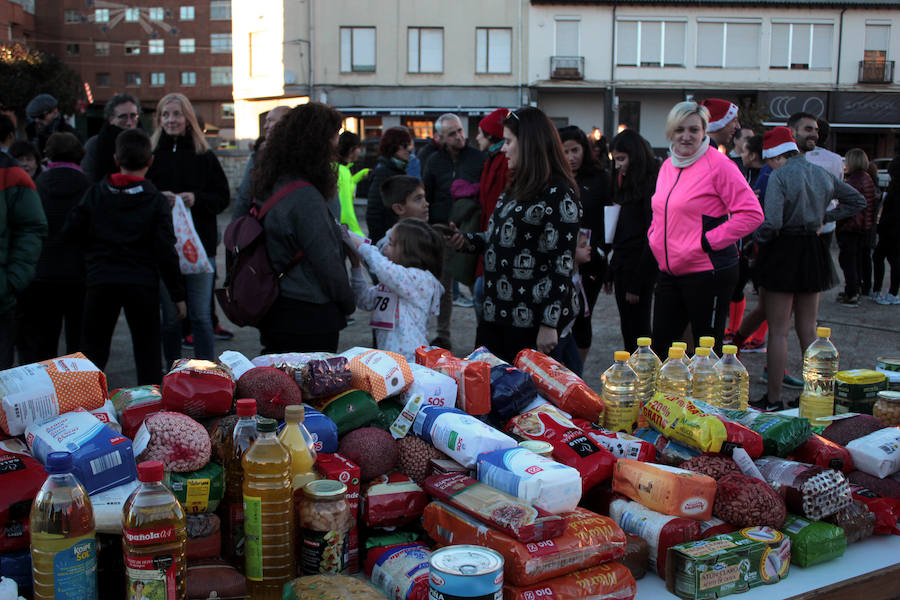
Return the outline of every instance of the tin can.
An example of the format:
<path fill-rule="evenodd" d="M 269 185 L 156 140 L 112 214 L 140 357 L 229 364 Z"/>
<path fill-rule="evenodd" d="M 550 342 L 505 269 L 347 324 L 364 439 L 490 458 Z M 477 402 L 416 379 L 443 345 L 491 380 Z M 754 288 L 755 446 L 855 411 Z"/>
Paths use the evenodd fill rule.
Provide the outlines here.
<path fill-rule="evenodd" d="M 540 456 L 552 458 L 553 445 L 547 442 L 539 440 L 525 440 L 518 443 L 519 447 L 524 448 Z"/>
<path fill-rule="evenodd" d="M 430 559 L 430 573 L 429 600 L 502 600 L 503 574 L 504 559 L 500 554 L 488 548 L 472 545 L 452 545 L 433 552 Z"/>

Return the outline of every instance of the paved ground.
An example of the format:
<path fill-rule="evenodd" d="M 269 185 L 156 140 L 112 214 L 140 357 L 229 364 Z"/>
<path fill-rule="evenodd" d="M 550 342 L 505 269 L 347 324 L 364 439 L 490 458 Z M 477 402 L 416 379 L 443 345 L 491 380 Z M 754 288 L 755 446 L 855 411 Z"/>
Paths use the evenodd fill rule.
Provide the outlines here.
<path fill-rule="evenodd" d="M 900 356 L 900 306 L 881 306 L 864 299 L 857 308 L 846 308 L 835 303 L 834 298 L 839 288 L 823 293 L 819 313 L 819 325 L 832 327 L 832 339 L 840 353 L 840 368 L 874 368 L 877 356 Z M 594 311 L 593 320 L 594 341 L 585 369 L 585 380 L 599 391 L 601 374 L 612 363 L 614 351 L 621 347 L 618 312 L 613 297 L 601 294 Z M 130 336 L 123 316 L 116 329 L 110 361 L 107 367 L 110 388 L 136 385 Z M 473 349 L 475 334 L 475 322 L 473 309 L 454 308 L 452 323 L 454 354 L 465 355 Z M 237 350 L 252 358 L 260 352 L 258 333 L 254 328 L 238 328 L 226 323 L 220 310 L 219 315 L 226 327 L 236 333 L 232 341 L 216 341 L 216 353 L 229 349 Z M 355 346 L 371 346 L 371 331 L 368 326 L 368 314 L 358 310 L 355 322 L 341 333 L 340 350 Z M 760 397 L 767 389 L 759 380 L 765 364 L 765 354 L 743 354 L 741 358 L 751 374 L 751 401 Z M 796 335 L 789 337 L 789 371 L 799 377 L 801 357 Z M 748 285 L 748 311 L 757 300 Z M 787 390 L 785 398 L 794 398 L 800 393 Z M 220 270 L 224 268 L 224 258 L 220 252 L 218 264 Z M 224 230 L 228 218 L 223 216 L 220 220 L 220 228 Z M 191 356 L 190 350 L 185 350 L 185 356 Z M 357 206 L 361 223 L 362 211 Z"/>

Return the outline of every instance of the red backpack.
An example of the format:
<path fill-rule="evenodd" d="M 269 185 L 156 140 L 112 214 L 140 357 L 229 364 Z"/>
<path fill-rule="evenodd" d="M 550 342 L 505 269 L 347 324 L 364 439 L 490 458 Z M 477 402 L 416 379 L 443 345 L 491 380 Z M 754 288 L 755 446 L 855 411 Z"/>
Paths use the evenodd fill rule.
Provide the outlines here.
<path fill-rule="evenodd" d="M 255 205 L 250 209 L 250 214 L 240 217 L 229 224 L 225 231 L 223 240 L 226 253 L 226 277 L 222 288 L 216 289 L 215 294 L 220 306 L 230 321 L 239 326 L 258 325 L 279 296 L 279 279 L 305 256 L 301 248 L 281 273 L 275 272 L 268 256 L 265 243 L 265 233 L 262 222 L 263 218 L 279 201 L 292 192 L 310 184 L 304 181 L 296 181 L 282 187 L 257 210 Z"/>

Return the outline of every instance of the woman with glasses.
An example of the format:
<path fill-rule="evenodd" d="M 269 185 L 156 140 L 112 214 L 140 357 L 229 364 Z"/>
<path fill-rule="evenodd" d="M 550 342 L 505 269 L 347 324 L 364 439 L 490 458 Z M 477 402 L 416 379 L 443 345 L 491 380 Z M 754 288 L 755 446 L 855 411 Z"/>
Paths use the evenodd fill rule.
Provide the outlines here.
<path fill-rule="evenodd" d="M 117 173 L 119 169 L 114 160 L 116 136 L 124 130 L 139 127 L 141 111 L 139 102 L 132 94 L 121 93 L 114 96 L 107 103 L 104 109 L 104 115 L 106 121 L 98 134 L 90 138 L 85 145 L 85 155 L 81 163 L 82 169 L 92 182 L 98 182 L 111 173 Z"/>

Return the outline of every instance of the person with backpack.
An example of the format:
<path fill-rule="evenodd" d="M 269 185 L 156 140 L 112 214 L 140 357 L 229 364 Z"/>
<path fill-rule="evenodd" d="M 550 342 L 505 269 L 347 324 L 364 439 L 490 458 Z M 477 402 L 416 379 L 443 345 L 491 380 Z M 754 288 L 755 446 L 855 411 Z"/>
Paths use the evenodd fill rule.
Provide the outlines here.
<path fill-rule="evenodd" d="M 347 274 L 340 227 L 328 208 L 327 202 L 336 195 L 337 175 L 333 167 L 342 117 L 339 112 L 324 104 L 312 102 L 292 109 L 272 131 L 261 151 L 254 178 L 254 195 L 259 209 L 285 186 L 291 186 L 291 191 L 278 200 L 262 217 L 265 247 L 273 272 L 280 274 L 278 296 L 258 323 L 263 354 L 297 351 L 337 351 L 340 331 L 347 325 L 347 317 L 356 310 L 356 300 Z M 323 152 L 323 148 L 330 148 L 332 152 Z"/>

